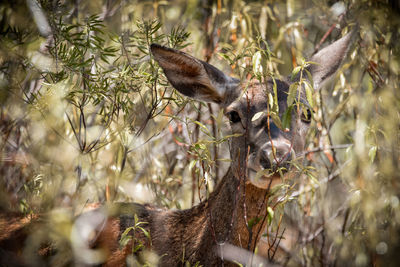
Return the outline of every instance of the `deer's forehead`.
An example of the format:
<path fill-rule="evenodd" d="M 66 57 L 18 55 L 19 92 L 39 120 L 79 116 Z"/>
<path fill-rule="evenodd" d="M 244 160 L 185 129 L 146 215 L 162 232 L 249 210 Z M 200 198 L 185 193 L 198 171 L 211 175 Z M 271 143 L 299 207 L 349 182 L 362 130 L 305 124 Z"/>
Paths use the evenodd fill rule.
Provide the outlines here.
<path fill-rule="evenodd" d="M 261 110 L 266 109 L 269 99 L 269 93 L 274 94 L 274 89 L 273 91 L 274 84 L 273 80 L 268 82 L 264 83 L 255 82 L 249 85 L 243 85 L 242 88 L 243 92 L 237 100 L 228 107 L 228 110 L 234 109 L 240 111 L 244 113 L 253 113 L 258 112 Z M 285 82 L 276 79 L 275 83 L 277 87 L 277 96 L 280 107 L 282 103 L 286 103 L 288 89 L 289 85 Z"/>

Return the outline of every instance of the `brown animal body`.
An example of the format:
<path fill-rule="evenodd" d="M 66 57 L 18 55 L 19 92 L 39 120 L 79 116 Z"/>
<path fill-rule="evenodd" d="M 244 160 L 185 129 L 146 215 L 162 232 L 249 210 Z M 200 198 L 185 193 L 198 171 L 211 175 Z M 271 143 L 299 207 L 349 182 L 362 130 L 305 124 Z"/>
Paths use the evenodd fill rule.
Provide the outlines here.
<path fill-rule="evenodd" d="M 306 133 L 309 127 L 310 120 L 302 110 L 298 110 L 294 105 L 290 129 L 284 131 L 277 127 L 268 115 L 269 103 L 267 92 L 273 92 L 274 82 L 277 87 L 279 116 L 287 109 L 287 93 L 291 82 L 281 80 L 245 83 L 226 75 L 211 65 L 179 51 L 153 44 L 151 48 L 152 55 L 161 67 L 170 83 L 182 94 L 200 100 L 217 103 L 229 119 L 234 136 L 230 141 L 231 166 L 209 198 L 190 209 L 184 210 L 161 210 L 148 205 L 130 204 L 122 204 L 115 210 L 99 208 L 79 216 L 76 220 L 71 235 L 81 241 L 78 245 L 72 248 L 75 258 L 74 262 L 80 265 L 103 264 L 110 266 L 121 266 L 126 264 L 126 259 L 131 253 L 134 240 L 121 250 L 119 243 L 122 233 L 135 224 L 134 213 L 141 222 L 147 222 L 141 226 L 150 233 L 151 238 L 146 237 L 140 229 L 135 232 L 135 237 L 160 256 L 159 266 L 183 266 L 187 261 L 192 265 L 198 263 L 204 266 L 227 266 L 233 264 L 226 259 L 235 259 L 234 255 L 227 255 L 226 245 L 231 245 L 253 251 L 266 224 L 267 206 L 271 206 L 270 188 L 282 182 L 282 177 L 275 172 L 280 167 L 284 167 L 290 172 L 289 161 L 304 150 Z M 312 57 L 311 61 L 318 63 L 307 68 L 313 76 L 314 87 L 319 88 L 325 80 L 332 76 L 341 64 L 350 43 L 350 35 L 346 35 Z M 98 247 L 106 251 L 104 259 L 96 259 L 88 262 L 87 258 L 78 256 Z M 1 253 L 7 256 L 19 254 L 6 245 L 9 237 L 0 241 Z M 307 101 L 301 91 L 300 105 L 301 109 L 307 108 Z M 91 225 L 88 229 L 96 234 L 91 236 L 87 234 L 87 225 Z M 244 264 L 249 263 L 247 259 L 236 259 Z M 254 115 L 263 112 L 257 119 L 253 119 Z M 256 177 L 258 171 L 263 171 L 263 175 Z M 0 263 L 8 262 L 3 259 Z"/>

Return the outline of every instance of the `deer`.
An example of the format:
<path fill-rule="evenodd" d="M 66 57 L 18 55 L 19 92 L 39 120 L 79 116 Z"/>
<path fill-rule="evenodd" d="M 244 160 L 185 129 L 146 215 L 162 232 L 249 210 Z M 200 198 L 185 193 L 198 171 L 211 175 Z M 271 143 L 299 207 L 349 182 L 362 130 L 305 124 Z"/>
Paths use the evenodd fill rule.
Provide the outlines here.
<path fill-rule="evenodd" d="M 305 151 L 306 134 L 310 126 L 312 112 L 308 106 L 304 88 L 300 88 L 299 99 L 304 105 L 294 107 L 289 129 L 282 129 L 275 124 L 268 112 L 269 99 L 266 92 L 273 92 L 274 84 L 276 88 L 280 116 L 287 108 L 288 87 L 300 77 L 284 79 L 267 79 L 263 82 L 255 81 L 241 81 L 226 74 L 212 65 L 181 51 L 156 44 L 151 44 L 150 49 L 152 56 L 161 68 L 170 84 L 182 95 L 201 101 L 216 103 L 228 118 L 233 135 L 229 141 L 231 162 L 228 170 L 209 197 L 191 208 L 183 210 L 171 210 L 158 208 L 148 204 L 122 203 L 110 207 L 99 205 L 76 218 L 71 234 L 77 245 L 72 245 L 74 256 L 81 265 L 100 264 L 107 266 L 125 266 L 128 255 L 132 255 L 133 239 L 123 249 L 119 245 L 120 237 L 138 220 L 146 231 L 134 230 L 135 239 L 140 239 L 143 245 L 159 256 L 158 266 L 182 266 L 186 263 L 208 266 L 235 266 L 225 248 L 230 245 L 254 252 L 262 232 L 266 225 L 267 207 L 274 201 L 271 195 L 271 189 L 275 186 L 283 183 L 285 178 L 290 179 L 291 168 L 290 163 L 293 158 Z M 313 63 L 306 68 L 311 73 L 314 89 L 319 90 L 336 72 L 344 60 L 351 43 L 351 32 L 314 54 L 310 59 Z M 97 259 L 79 256 L 101 248 L 105 256 Z M 0 238 L 0 255 L 12 255 L 6 246 L 8 241 Z M 0 227 L 5 228 L 0 219 Z M 262 114 L 255 119 L 255 114 Z M 297 107 L 307 110 L 296 110 Z"/>

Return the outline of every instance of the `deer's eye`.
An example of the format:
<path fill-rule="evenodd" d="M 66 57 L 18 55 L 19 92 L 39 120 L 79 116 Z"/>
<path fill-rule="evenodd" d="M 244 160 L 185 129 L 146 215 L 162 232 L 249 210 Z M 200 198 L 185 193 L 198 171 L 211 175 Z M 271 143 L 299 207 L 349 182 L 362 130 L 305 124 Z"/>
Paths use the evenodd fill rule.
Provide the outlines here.
<path fill-rule="evenodd" d="M 241 121 L 240 114 L 239 116 L 238 112 L 234 111 L 230 111 L 230 112 L 226 114 L 231 123 L 237 123 Z"/>
<path fill-rule="evenodd" d="M 308 108 L 304 108 L 306 109 L 303 109 L 301 116 L 301 120 L 306 123 L 310 123 L 312 118 L 312 113 L 310 109 Z"/>

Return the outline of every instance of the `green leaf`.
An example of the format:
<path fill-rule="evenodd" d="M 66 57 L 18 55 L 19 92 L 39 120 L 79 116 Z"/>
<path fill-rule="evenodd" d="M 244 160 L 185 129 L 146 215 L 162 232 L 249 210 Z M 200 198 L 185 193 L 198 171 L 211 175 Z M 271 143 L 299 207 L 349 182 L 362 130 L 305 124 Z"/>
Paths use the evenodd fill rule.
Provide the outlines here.
<path fill-rule="evenodd" d="M 298 83 L 296 82 L 290 85 L 288 94 L 287 99 L 287 105 L 288 107 L 292 105 L 295 99 L 296 94 L 298 86 Z"/>
<path fill-rule="evenodd" d="M 119 243 L 121 247 L 125 247 L 128 243 L 133 238 L 132 235 L 129 235 L 130 231 L 135 229 L 133 228 L 135 227 L 130 227 L 126 228 L 124 232 L 121 235 L 121 237 Z"/>
<path fill-rule="evenodd" d="M 189 165 L 189 170 L 192 170 L 194 167 L 197 161 L 198 160 L 192 160 Z"/>
<path fill-rule="evenodd" d="M 312 173 L 308 172 L 306 174 L 314 184 L 319 185 L 319 181 L 317 179 Z"/>
<path fill-rule="evenodd" d="M 375 159 L 377 150 L 377 146 L 372 146 L 369 150 L 368 155 L 370 159 L 371 163 L 373 163 Z"/>
<path fill-rule="evenodd" d="M 133 248 L 132 252 L 134 253 L 138 251 L 144 247 L 144 246 L 140 241 L 139 244 Z"/>
<path fill-rule="evenodd" d="M 313 89 L 310 83 L 306 81 L 303 81 L 304 87 L 305 85 L 306 97 L 308 102 L 311 108 L 315 107 L 314 106 L 313 101 Z"/>
<path fill-rule="evenodd" d="M 299 72 L 301 70 L 301 66 L 298 66 L 294 68 L 292 72 L 291 78 L 293 79 Z"/>
<path fill-rule="evenodd" d="M 262 73 L 263 68 L 261 62 L 262 56 L 260 51 L 257 51 L 253 56 L 252 60 L 253 70 L 254 74 L 259 75 L 263 74 Z"/>
<path fill-rule="evenodd" d="M 274 99 L 271 93 L 268 93 L 268 103 L 271 110 L 273 110 L 275 104 Z"/>
<path fill-rule="evenodd" d="M 195 146 L 196 149 L 201 150 L 206 150 L 206 145 L 202 143 L 196 143 Z"/>
<path fill-rule="evenodd" d="M 248 222 L 248 229 L 252 229 L 253 227 L 254 226 L 260 222 L 261 218 L 262 217 L 255 217 L 251 218 Z"/>
<path fill-rule="evenodd" d="M 277 85 L 275 79 L 271 79 L 273 80 L 273 88 L 274 96 L 273 94 L 274 99 L 273 103 L 274 103 L 272 110 L 278 114 L 279 113 L 278 96 L 277 89 Z"/>
<path fill-rule="evenodd" d="M 305 71 L 307 75 L 309 81 L 311 85 L 315 84 L 313 82 L 313 78 L 309 70 L 307 69 L 305 69 Z"/>
<path fill-rule="evenodd" d="M 270 117 L 271 117 L 273 122 L 278 128 L 283 129 L 282 123 L 280 118 L 278 114 L 274 112 L 272 112 L 270 113 Z"/>
<path fill-rule="evenodd" d="M 208 129 L 205 125 L 198 121 L 194 121 L 195 124 L 199 125 L 205 134 L 210 135 L 210 133 Z"/>
<path fill-rule="evenodd" d="M 268 206 L 267 209 L 268 220 L 268 224 L 270 225 L 274 216 L 274 212 L 272 208 Z"/>
<path fill-rule="evenodd" d="M 291 122 L 291 118 L 293 106 L 289 106 L 285 111 L 283 115 L 282 116 L 282 127 L 284 130 L 289 129 L 290 129 Z"/>
<path fill-rule="evenodd" d="M 264 114 L 266 113 L 263 111 L 260 112 L 257 112 L 252 118 L 251 120 L 252 122 L 257 120 L 258 119 Z"/>
<path fill-rule="evenodd" d="M 147 238 L 150 240 L 150 234 L 147 230 L 142 227 L 138 227 L 143 233 L 146 237 Z"/>

